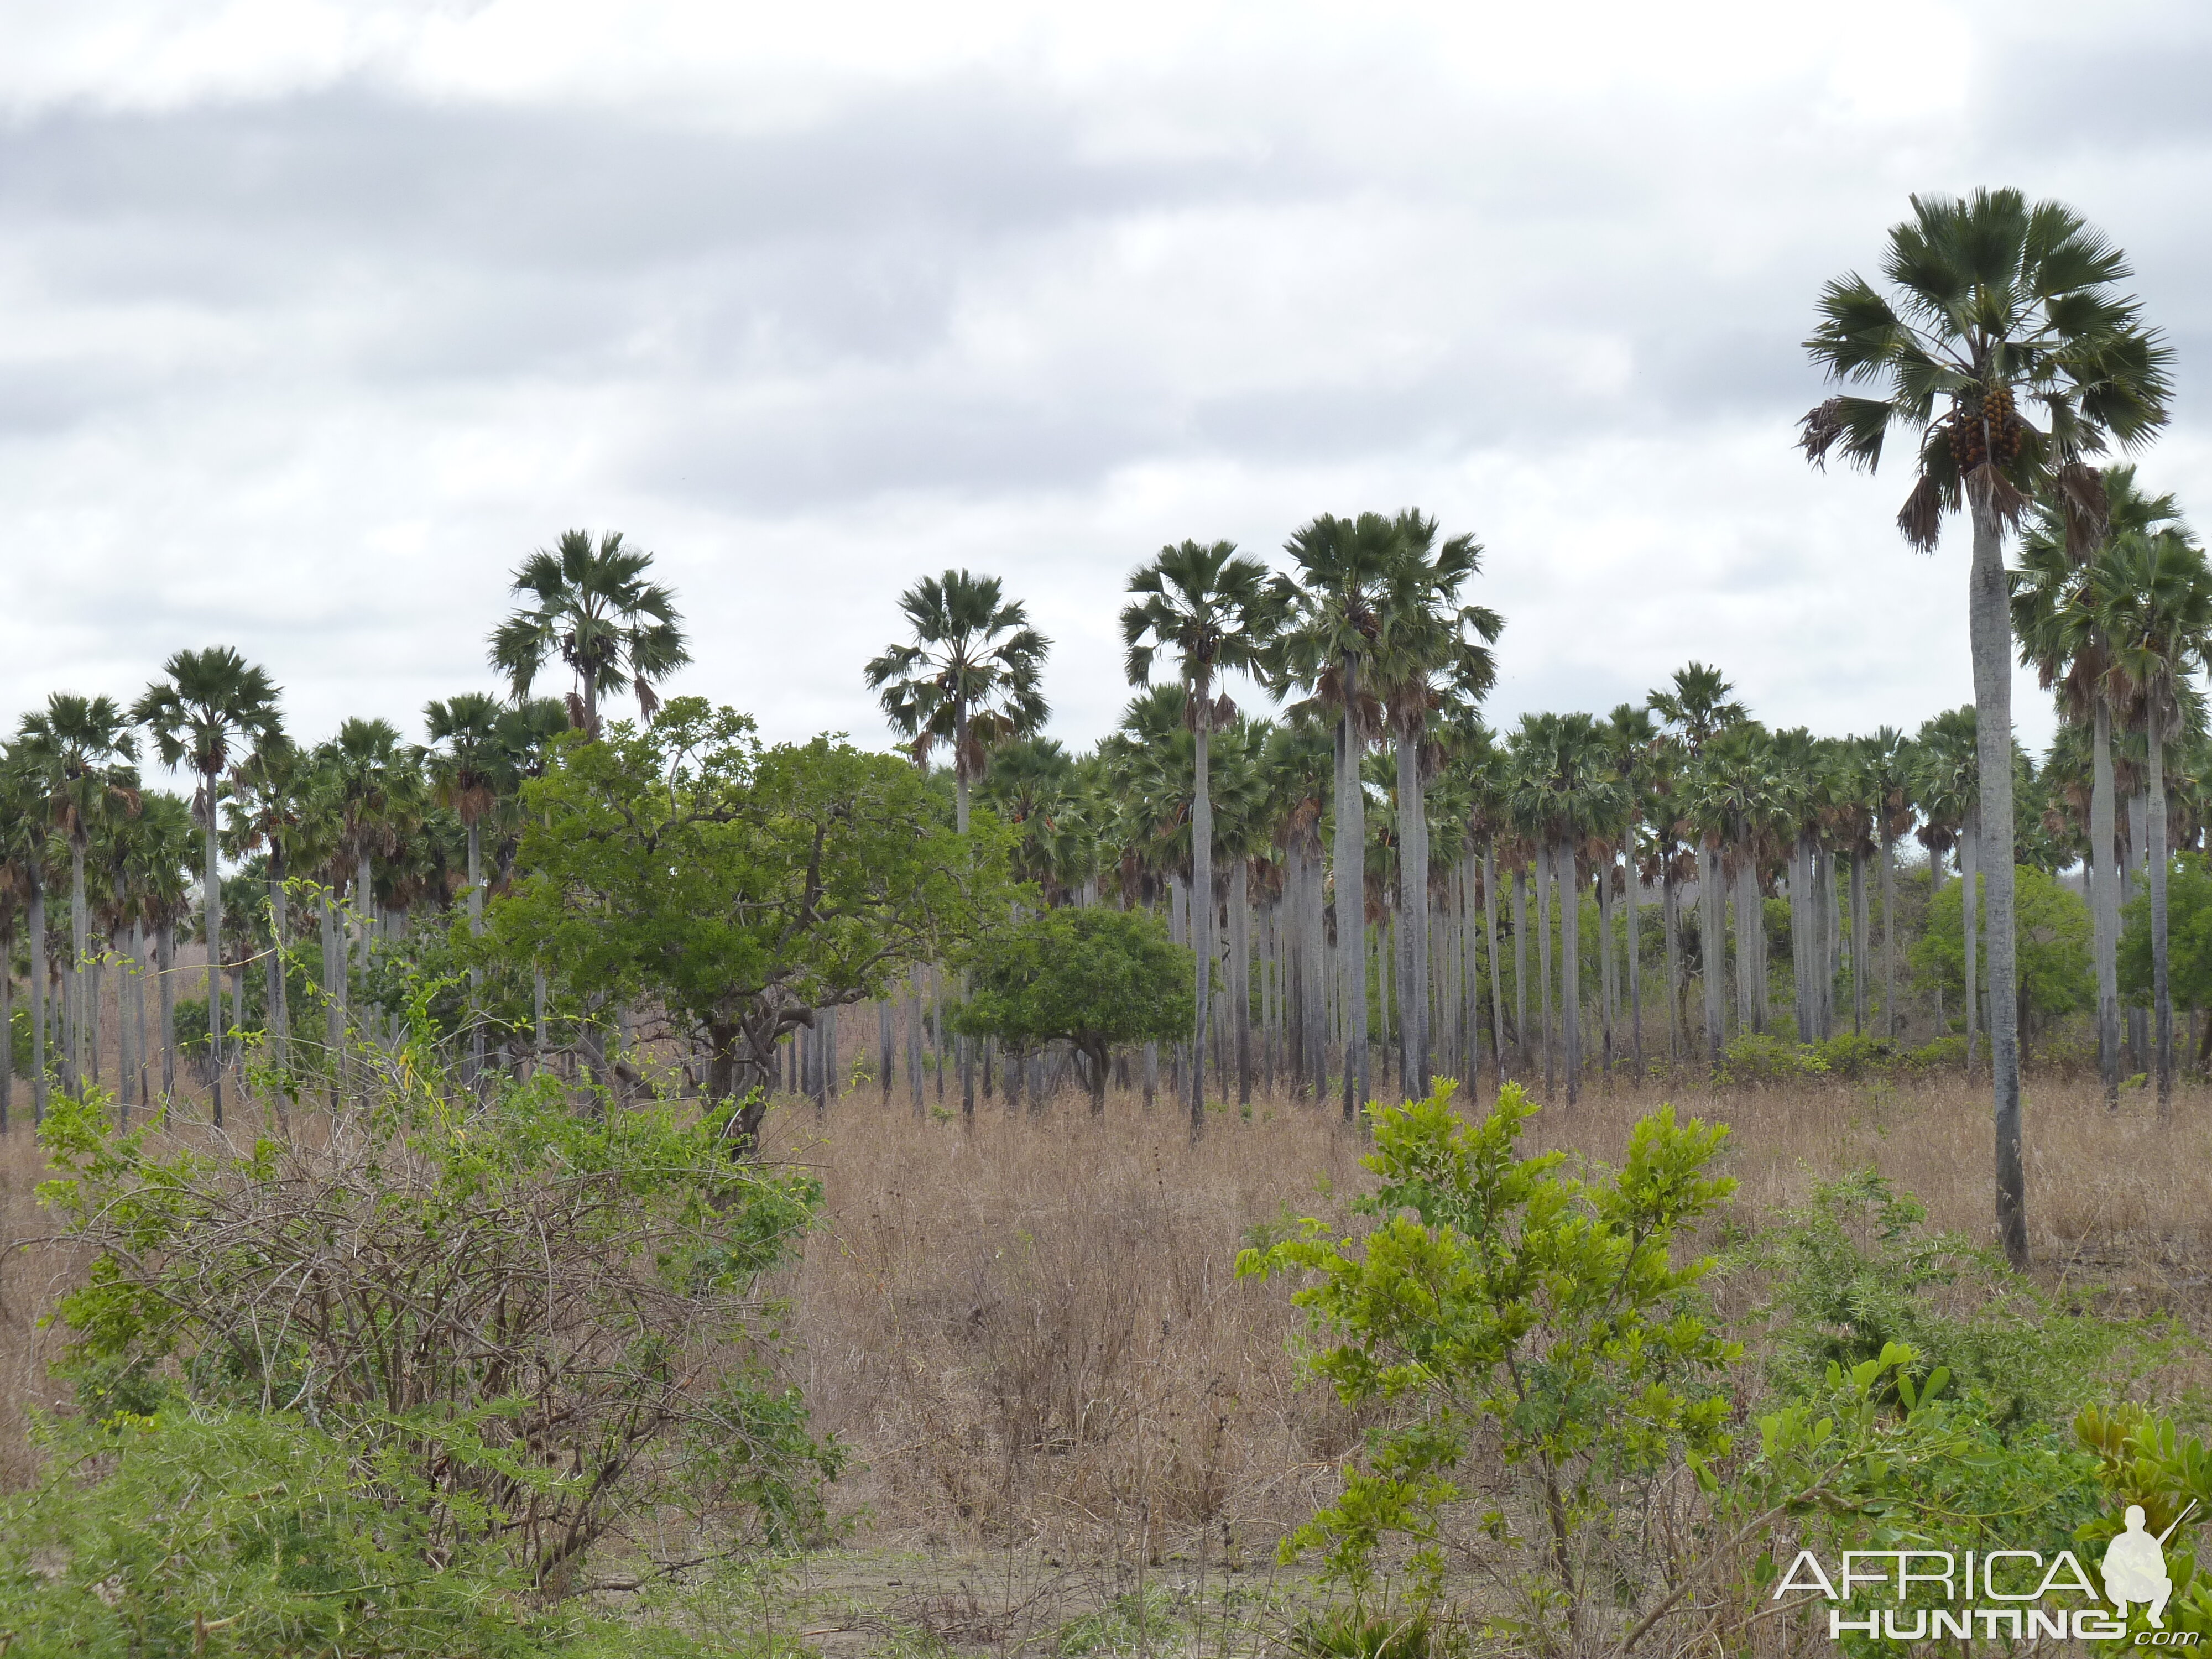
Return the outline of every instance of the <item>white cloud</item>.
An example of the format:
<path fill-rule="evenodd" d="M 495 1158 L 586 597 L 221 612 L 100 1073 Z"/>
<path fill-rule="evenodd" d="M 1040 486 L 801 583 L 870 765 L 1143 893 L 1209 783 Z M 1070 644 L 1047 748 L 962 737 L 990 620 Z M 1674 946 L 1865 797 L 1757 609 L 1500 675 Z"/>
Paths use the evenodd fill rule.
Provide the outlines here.
<path fill-rule="evenodd" d="M 1792 422 L 1821 392 L 1798 347 L 1820 280 L 1872 259 L 1908 191 L 2007 181 L 2069 198 L 2136 252 L 2145 301 L 2183 345 L 2181 421 L 2145 471 L 2189 500 L 2212 475 L 2191 371 L 2209 316 L 2199 213 L 2212 121 L 2193 94 L 2212 50 L 2195 15 L 2173 7 L 1898 6 L 1852 19 L 1776 7 L 1139 6 L 1121 8 L 242 3 L 18 7 L 0 81 L 0 525 L 17 577 L 0 629 L 0 714 L 62 685 L 130 693 L 177 647 L 226 639 L 271 665 L 307 736 L 354 712 L 410 720 L 424 699 L 489 681 L 482 651 L 514 562 L 569 525 L 617 526 L 660 555 L 699 640 L 685 687 L 750 707 L 772 732 L 880 732 L 858 670 L 895 630 L 895 593 L 918 573 L 958 563 L 1001 571 L 1058 642 L 1048 683 L 1065 736 L 1088 741 L 1124 700 L 1113 621 L 1127 569 L 1165 540 L 1226 535 L 1265 552 L 1314 512 L 1419 504 L 1487 543 L 1486 597 L 1509 615 L 1496 712 L 1633 698 L 1690 656 L 1720 663 L 1768 719 L 1833 731 L 1910 724 L 1967 698 L 1963 554 L 1911 556 L 1890 527 L 1903 481 L 1811 474 L 1790 447 Z M 2017 700 L 2027 736 L 2049 722 L 2025 679 Z"/>

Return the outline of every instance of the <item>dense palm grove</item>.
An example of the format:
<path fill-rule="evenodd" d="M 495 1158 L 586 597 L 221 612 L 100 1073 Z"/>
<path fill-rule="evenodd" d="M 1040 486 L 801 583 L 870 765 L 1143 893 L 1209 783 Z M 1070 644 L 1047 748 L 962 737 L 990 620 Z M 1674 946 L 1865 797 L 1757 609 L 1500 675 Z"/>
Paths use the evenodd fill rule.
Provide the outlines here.
<path fill-rule="evenodd" d="M 1564 1608 L 1565 1644 L 1650 1599 L 1622 1653 L 1697 1581 L 1601 1585 L 1577 1533 L 1674 1489 L 1861 1540 L 1910 1535 L 1984 1549 L 2033 1510 L 2080 1541 L 2097 1514 L 2086 1454 L 2056 1449 L 2063 1420 L 2166 1521 L 2209 1497 L 2203 1449 L 2130 1407 L 2074 1420 L 2084 1372 L 2142 1333 L 2054 1309 L 1996 1346 L 1960 1346 L 1960 1416 L 1899 1330 L 1950 1343 L 1941 1318 L 1888 1303 L 1956 1277 L 1905 1239 L 1920 1212 L 1872 1170 L 1814 1194 L 1833 1224 L 1794 1222 L 1821 1360 L 1721 1482 L 1742 1350 L 1688 1311 L 1705 1261 L 1669 1264 L 1734 1182 L 1707 1171 L 1728 1131 L 1660 1109 L 1636 1127 L 1623 1169 L 1588 1184 L 1512 1150 L 1534 1106 L 1664 1075 L 1727 1084 L 1877 1067 L 1961 1068 L 1990 1086 L 1997 1237 L 2027 1266 L 2021 1057 L 2095 1067 L 2107 1108 L 2148 1085 L 2165 1138 L 2186 1014 L 2212 1011 L 2212 742 L 2201 678 L 2212 660 L 2212 560 L 2125 456 L 2166 422 L 2172 354 L 2124 296 L 2123 257 L 2068 209 L 1990 191 L 1915 202 L 1870 280 L 1829 283 L 1807 350 L 1838 386 L 1798 428 L 1805 457 L 1875 468 L 1901 439 L 1911 477 L 1898 527 L 1922 551 L 1965 518 L 1975 700 L 1905 730 L 1827 734 L 1762 723 L 1721 667 L 1694 661 L 1611 710 L 1487 714 L 1509 620 L 1482 602 L 1485 547 L 1419 509 L 1313 516 L 1268 560 L 1194 538 L 1139 563 L 1119 599 L 1127 704 L 1116 728 L 1079 752 L 1047 735 L 1048 641 L 1000 576 L 948 568 L 897 595 L 896 637 L 858 670 L 896 742 L 764 741 L 749 714 L 664 690 L 691 656 L 679 601 L 621 533 L 570 531 L 514 569 L 511 613 L 487 620 L 488 683 L 426 705 L 417 741 L 379 716 L 298 734 L 269 673 L 225 645 L 178 651 L 135 697 L 58 691 L 23 717 L 0 763 L 0 1130 L 26 1080 L 46 1206 L 73 1263 L 55 1310 L 79 1407 L 40 1426 L 51 1477 L 1 1513 L 0 1651 L 204 1651 L 211 1631 L 251 1651 L 585 1652 L 632 1638 L 547 1609 L 829 1535 L 823 1488 L 846 1463 L 779 1371 L 771 1276 L 793 1263 L 824 1191 L 813 1170 L 760 1155 L 772 1106 L 856 1094 L 973 1128 L 979 1100 L 1176 1103 L 1193 1141 L 1229 1106 L 1300 1100 L 1362 1127 L 1391 1237 L 1448 1264 L 1412 1292 L 1360 1234 L 1254 1230 L 1239 1276 L 1321 1271 L 1335 1289 L 1298 1299 L 1347 1345 L 1311 1359 L 1346 1404 L 1442 1391 L 1298 1534 L 1358 1589 L 1381 1532 L 1427 1537 L 1477 1439 L 1547 1483 L 1537 1623 Z M 2014 739 L 2011 677 L 2024 664 L 2055 698 L 2058 736 L 2041 756 Z M 1448 1081 L 1499 1083 L 1488 1117 L 1464 1113 Z M 2027 1367 L 2050 1385 L 2033 1421 L 2010 1389 Z M 1862 1259 L 1847 1211 L 1900 1252 Z M 190 796 L 147 786 L 153 762 L 191 780 Z M 1062 1449 L 1032 1424 L 1007 1456 Z M 647 1564 L 602 1583 L 587 1563 Z"/>
<path fill-rule="evenodd" d="M 1965 510 L 1976 527 L 1977 708 L 1938 713 L 1911 734 L 1769 730 L 1702 664 L 1611 712 L 1528 714 L 1501 731 L 1482 715 L 1504 619 L 1474 600 L 1483 549 L 1416 511 L 1313 519 L 1272 568 L 1224 543 L 1170 546 L 1132 575 L 1123 622 L 1133 698 L 1117 730 L 1082 754 L 1044 736 L 1046 641 L 997 579 L 949 570 L 902 596 L 907 632 L 864 671 L 915 766 L 950 775 L 949 828 L 966 838 L 987 810 L 1028 907 L 1108 904 L 1156 911 L 1199 959 L 1191 1041 L 1127 1046 L 1113 1064 L 1132 1087 L 1174 1089 L 1201 1130 L 1206 1098 L 1284 1086 L 1355 1109 L 1384 1083 L 1411 1095 L 1487 1064 L 1574 1099 L 1589 1076 L 1689 1060 L 1717 1070 L 1735 1038 L 1896 1040 L 1905 995 L 1893 921 L 1901 847 L 1923 856 L 1936 904 L 1950 866 L 1985 895 L 1957 921 L 1959 972 L 1936 1021 L 1998 1081 L 2001 1139 L 2020 1019 L 2070 1010 L 2069 993 L 2017 966 L 2015 873 L 2086 866 L 2097 1053 L 2109 1096 L 2129 1069 L 2153 1072 L 2167 1103 L 2175 1060 L 2164 896 L 2171 853 L 2198 843 L 2207 750 L 2197 671 L 2212 625 L 2212 576 L 2176 505 L 2095 452 L 2138 441 L 2163 420 L 2166 350 L 2109 291 L 2119 258 L 2064 210 L 2001 193 L 1927 204 L 1892 234 L 1888 298 L 1856 276 L 1830 285 L 1811 351 L 1842 380 L 1884 392 L 1832 398 L 1805 420 L 1806 453 L 1875 465 L 1892 427 L 1917 433 L 1916 479 L 1899 526 L 1926 548 L 1947 511 Z M 4 768 L 8 864 L 0 937 L 21 963 L 15 1060 L 41 1112 L 50 1087 L 75 1091 L 119 1050 L 125 1109 L 167 1095 L 189 1049 L 217 1114 L 247 1052 L 296 1093 L 295 1046 L 394 1028 L 426 959 L 455 976 L 443 1026 L 472 1072 L 562 1060 L 635 1081 L 637 1043 L 672 1039 L 694 1087 L 714 1072 L 823 1093 L 838 1074 L 836 1007 L 876 1001 L 881 1085 L 957 1072 L 961 1097 L 1057 1082 L 1071 1057 L 1015 1055 L 948 1021 L 977 939 L 943 924 L 854 965 L 750 993 L 755 1018 L 723 1023 L 638 979 L 626 1001 L 581 984 L 550 932 L 503 978 L 483 956 L 436 956 L 459 918 L 471 938 L 530 869 L 527 830 L 560 818 L 528 786 L 602 736 L 602 701 L 628 694 L 648 728 L 661 711 L 655 685 L 690 659 L 674 599 L 621 537 L 573 532 L 514 573 L 519 606 L 489 639 L 504 695 L 471 690 L 425 708 L 422 744 L 370 717 L 310 745 L 286 731 L 269 677 L 225 647 L 179 653 L 134 703 L 60 692 L 23 720 Z M 2007 677 L 2014 648 L 2057 696 L 2061 736 L 2039 761 L 2009 743 Z M 2150 994 L 2122 1003 L 2120 910 L 2136 887 L 2148 889 Z M 179 940 L 216 941 L 218 994 L 177 999 Z M 2017 525 L 2022 556 L 1990 610 L 1982 541 Z M 141 787 L 137 764 L 150 752 L 196 780 L 191 800 Z M 1237 707 L 1231 680 L 1271 694 L 1271 718 Z M 566 702 L 531 694 L 556 665 L 570 677 Z M 1990 628 L 2004 641 L 1995 676 L 1982 663 Z"/>

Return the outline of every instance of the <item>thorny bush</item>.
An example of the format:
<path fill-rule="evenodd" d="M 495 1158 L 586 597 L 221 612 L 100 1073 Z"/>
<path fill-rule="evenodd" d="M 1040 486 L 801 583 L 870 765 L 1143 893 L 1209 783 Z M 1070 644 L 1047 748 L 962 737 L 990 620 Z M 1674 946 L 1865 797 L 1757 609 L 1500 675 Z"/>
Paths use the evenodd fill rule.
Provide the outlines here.
<path fill-rule="evenodd" d="M 799 1397 L 773 1379 L 775 1307 L 758 1294 L 760 1277 L 793 1253 L 820 1198 L 812 1176 L 731 1161 L 719 1112 L 702 1117 L 667 1101 L 625 1110 L 584 1109 L 550 1076 L 501 1084 L 488 1103 L 451 1086 L 405 1048 L 358 1100 L 286 1137 L 168 1136 L 158 1121 L 123 1134 L 106 1127 L 100 1098 L 58 1102 L 41 1132 L 57 1175 L 41 1194 L 90 1262 L 88 1281 L 60 1302 L 80 1396 L 92 1419 L 155 1414 L 167 1407 L 292 1417 L 349 1446 L 364 1468 L 386 1466 L 430 1495 L 426 1559 L 494 1546 L 540 1598 L 574 1589 L 584 1555 L 641 1515 L 678 1507 L 705 1526 L 801 1539 L 822 1525 L 821 1483 L 836 1474 L 842 1452 L 812 1437 Z"/>

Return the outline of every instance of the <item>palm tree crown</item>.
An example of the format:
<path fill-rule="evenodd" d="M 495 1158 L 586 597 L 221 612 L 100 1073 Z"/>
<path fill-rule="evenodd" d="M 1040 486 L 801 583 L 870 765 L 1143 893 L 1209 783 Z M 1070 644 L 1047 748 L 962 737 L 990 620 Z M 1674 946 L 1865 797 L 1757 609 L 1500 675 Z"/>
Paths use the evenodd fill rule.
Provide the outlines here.
<path fill-rule="evenodd" d="M 1897 523 L 1914 548 L 1933 550 L 1944 514 L 1961 509 L 1970 492 L 1984 492 L 2004 520 L 2015 521 L 2046 477 L 2064 505 L 2069 539 L 2078 548 L 2093 539 L 2104 515 L 2096 474 L 2087 459 L 2114 442 L 2139 445 L 2166 421 L 2172 351 L 2159 334 L 2142 325 L 2138 304 L 2112 291 L 2132 273 L 2123 253 L 2067 207 L 2006 189 L 1978 191 L 1968 199 L 1913 197 L 1914 217 L 1893 228 L 1883 264 L 1887 295 L 1856 273 L 1830 281 L 1819 299 L 1819 322 L 1805 349 L 1835 381 L 1877 389 L 1878 394 L 1831 397 L 1801 422 L 1801 447 L 1818 465 L 1836 449 L 1853 465 L 1875 470 L 1893 427 L 1917 434 L 1917 477 Z M 2042 407 L 2040 428 L 2026 418 L 2023 403 Z"/>
<path fill-rule="evenodd" d="M 988 751 L 1000 743 L 1039 732 L 1050 711 L 1041 689 L 1042 665 L 1051 641 L 1029 623 L 1024 605 L 1004 598 L 1000 579 L 950 568 L 939 577 L 925 577 L 900 597 L 899 605 L 911 628 L 912 642 L 892 645 L 866 665 L 863 674 L 894 728 L 906 738 L 917 762 L 924 764 L 938 743 L 952 745 L 958 828 L 966 831 L 969 785 L 981 775 Z"/>
<path fill-rule="evenodd" d="M 599 698 L 629 687 L 648 722 L 659 707 L 655 684 L 691 660 L 672 590 L 646 579 L 653 555 L 625 547 L 621 532 L 605 532 L 595 542 L 587 530 L 564 532 L 554 549 L 533 552 L 514 572 L 511 592 L 532 602 L 513 612 L 491 635 L 490 663 L 507 676 L 516 698 L 526 696 L 537 675 L 556 654 L 574 674 L 579 691 L 570 695 L 571 723 L 595 738 L 599 732 Z"/>

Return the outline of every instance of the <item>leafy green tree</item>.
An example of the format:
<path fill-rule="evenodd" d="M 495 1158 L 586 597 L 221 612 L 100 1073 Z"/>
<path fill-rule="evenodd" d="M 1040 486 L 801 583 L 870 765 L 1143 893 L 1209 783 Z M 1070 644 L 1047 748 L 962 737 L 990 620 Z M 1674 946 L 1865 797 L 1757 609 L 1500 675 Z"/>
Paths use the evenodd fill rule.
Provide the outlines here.
<path fill-rule="evenodd" d="M 954 1021 L 965 1034 L 994 1036 L 1018 1054 L 1056 1040 L 1068 1042 L 1083 1058 L 1092 1115 L 1103 1114 L 1110 1049 L 1115 1045 L 1172 1039 L 1182 1034 L 1191 1017 L 1190 952 L 1170 941 L 1164 924 L 1151 912 L 1096 908 L 1047 909 L 981 939 L 969 960 L 972 988 Z"/>
<path fill-rule="evenodd" d="M 189 767 L 201 780 L 194 810 L 205 832 L 204 901 L 209 953 L 212 1115 L 218 1127 L 223 1120 L 222 1038 L 217 964 L 222 935 L 220 855 L 221 785 L 234 749 L 247 742 L 267 740 L 281 731 L 277 688 L 263 669 L 249 664 L 234 648 L 221 646 L 176 653 L 164 665 L 164 678 L 151 684 L 131 708 L 131 719 L 149 728 L 164 765 Z"/>
<path fill-rule="evenodd" d="M 2018 952 L 2018 995 L 2031 1018 L 2045 1021 L 2095 1006 L 2092 918 L 2084 899 L 2048 873 L 2028 866 L 2014 871 Z M 1962 925 L 1963 901 L 1968 883 L 1948 883 L 1930 901 L 1923 933 L 1911 949 L 1911 962 L 1922 983 L 1940 987 L 1947 1000 L 1964 1000 L 1968 964 Z M 1974 884 L 1980 890 L 1980 908 L 1985 919 L 1990 877 L 1984 872 Z M 1990 989 L 1986 960 L 1977 980 L 1981 990 Z"/>
<path fill-rule="evenodd" d="M 1260 561 L 1236 556 L 1235 544 L 1223 540 L 1206 546 L 1189 540 L 1166 548 L 1129 577 L 1128 592 L 1136 596 L 1121 616 L 1129 684 L 1147 685 L 1157 651 L 1174 652 L 1187 697 L 1185 708 L 1194 738 L 1194 778 L 1191 799 L 1192 908 L 1195 986 L 1193 1061 L 1188 1069 L 1188 1106 L 1193 1139 L 1203 1132 L 1208 1003 L 1214 962 L 1213 815 L 1210 789 L 1209 737 L 1213 729 L 1235 716 L 1225 694 L 1215 701 L 1219 675 L 1225 671 L 1252 668 L 1264 640 L 1262 589 L 1267 573 Z"/>
<path fill-rule="evenodd" d="M 1854 466 L 1874 470 L 1894 428 L 1915 441 L 1914 482 L 1897 522 L 1912 547 L 1933 552 L 1946 514 L 1967 511 L 1973 535 L 1969 611 L 1983 818 L 2000 849 L 2013 842 L 2011 674 L 2013 653 L 2002 538 L 2046 485 L 2065 503 L 2069 541 L 2086 550 L 2100 531 L 2105 507 L 2093 459 L 2113 442 L 2130 447 L 2147 441 L 2166 419 L 2172 351 L 2115 286 L 2132 275 L 2124 253 L 2069 208 L 2004 189 L 1976 191 L 1970 198 L 1913 197 L 1913 217 L 1892 228 L 1883 262 L 1886 292 L 1855 272 L 1826 284 L 1808 351 L 1834 383 L 1874 391 L 1832 397 L 1804 417 L 1801 446 L 1816 465 L 1836 451 Z M 2027 1265 L 2025 1180 L 2021 1152 L 2019 1050 L 2012 993 L 2015 977 L 2012 859 L 1993 858 L 1987 899 L 1992 998 L 1991 1034 L 1997 1220 L 2008 1260 Z M 2025 418 L 2025 404 L 2042 406 L 2040 429 Z"/>
<path fill-rule="evenodd" d="M 2212 876 L 2201 857 L 2185 855 L 2172 860 L 2166 884 L 2169 995 L 2176 1008 L 2212 1011 Z M 2121 909 L 2122 931 L 2118 952 L 2118 981 L 2121 993 L 2137 1006 L 2149 1004 L 2154 986 L 2150 921 L 2151 895 L 2145 885 Z M 2200 1070 L 2212 1062 L 2212 1036 L 2208 1036 L 2197 1057 Z"/>
<path fill-rule="evenodd" d="M 1631 1481 L 1680 1457 L 1712 1458 L 1727 1449 L 1729 1401 L 1717 1383 L 1741 1351 L 1710 1327 L 1694 1293 L 1712 1261 L 1674 1256 L 1697 1224 L 1730 1194 L 1735 1182 L 1710 1172 L 1728 1132 L 1662 1109 L 1638 1123 L 1620 1169 L 1585 1181 L 1564 1174 L 1565 1152 L 1519 1156 L 1517 1141 L 1535 1109 L 1516 1084 L 1504 1085 L 1487 1117 L 1472 1124 L 1453 1109 L 1449 1080 L 1428 1100 L 1371 1109 L 1376 1151 L 1364 1161 L 1382 1183 L 1355 1207 L 1378 1218 L 1364 1236 L 1332 1237 L 1324 1223 L 1305 1221 L 1303 1237 L 1239 1255 L 1238 1275 L 1316 1274 L 1293 1298 L 1310 1320 L 1305 1367 L 1352 1407 L 1398 1401 L 1402 1408 L 1370 1434 L 1363 1465 L 1348 1474 L 1343 1496 L 1284 1540 L 1284 1559 L 1319 1547 L 1332 1575 L 1364 1587 L 1378 1547 L 1393 1533 L 1416 1543 L 1412 1568 L 1432 1593 L 1444 1570 L 1438 1524 L 1444 1510 L 1468 1497 L 1455 1475 L 1480 1437 L 1492 1437 L 1508 1468 L 1527 1470 L 1542 1523 L 1541 1559 L 1567 1613 L 1569 1649 L 1580 1652 L 1597 1584 L 1581 1538 Z M 1493 1510 L 1484 1522 L 1501 1539 L 1508 1519 Z"/>
<path fill-rule="evenodd" d="M 780 1039 L 828 1009 L 878 996 L 912 964 L 932 960 L 1005 917 L 1014 894 L 1006 873 L 1010 835 L 987 813 L 964 838 L 944 823 L 937 795 L 911 765 L 828 739 L 763 748 L 749 716 L 679 697 L 642 732 L 618 721 L 598 742 L 561 744 L 548 775 L 524 789 L 534 822 L 524 830 L 511 890 L 487 908 L 485 947 L 524 969 L 538 961 L 575 998 L 657 999 L 677 1029 L 704 1051 L 708 1098 L 734 1109 L 731 1137 L 741 1149 L 754 1145 Z"/>
<path fill-rule="evenodd" d="M 659 707 L 654 685 L 691 660 L 672 590 L 646 579 L 653 555 L 624 546 L 622 532 L 604 532 L 595 543 L 588 530 L 565 531 L 554 549 L 533 552 L 514 573 L 512 592 L 531 601 L 503 621 L 491 636 L 490 664 L 507 676 L 517 701 L 526 697 L 537 676 L 556 656 L 572 670 L 579 690 L 568 697 L 571 723 L 595 738 L 599 735 L 601 696 L 629 688 L 648 723 Z"/>

